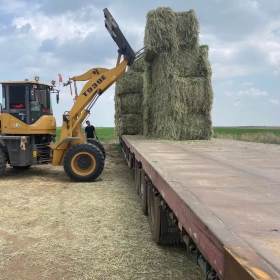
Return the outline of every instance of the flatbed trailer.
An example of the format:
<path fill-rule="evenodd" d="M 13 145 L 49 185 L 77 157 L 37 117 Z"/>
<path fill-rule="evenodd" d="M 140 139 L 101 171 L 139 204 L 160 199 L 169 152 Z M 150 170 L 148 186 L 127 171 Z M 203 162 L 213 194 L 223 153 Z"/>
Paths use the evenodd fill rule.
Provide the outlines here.
<path fill-rule="evenodd" d="M 158 244 L 170 244 L 186 242 L 188 252 L 195 254 L 197 262 L 205 273 L 206 279 L 244 280 L 251 279 L 280 279 L 280 146 L 231 140 L 215 139 L 208 141 L 173 141 L 150 139 L 140 135 L 125 135 L 120 138 L 120 143 L 130 168 L 135 170 L 135 189 L 140 198 L 140 203 L 143 213 L 148 216 L 153 240 Z"/>

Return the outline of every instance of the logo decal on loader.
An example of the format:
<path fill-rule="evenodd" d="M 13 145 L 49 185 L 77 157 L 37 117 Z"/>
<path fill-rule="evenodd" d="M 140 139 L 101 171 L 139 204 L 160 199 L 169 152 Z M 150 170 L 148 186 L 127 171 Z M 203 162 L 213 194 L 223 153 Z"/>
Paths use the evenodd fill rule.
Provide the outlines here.
<path fill-rule="evenodd" d="M 98 87 L 98 85 L 100 85 L 106 78 L 103 74 L 96 82 L 83 93 L 82 94 L 82 95 L 87 96 L 89 92 L 90 93 L 93 92 L 94 89 Z"/>
<path fill-rule="evenodd" d="M 21 127 L 22 125 L 18 123 L 12 123 L 11 126 L 14 127 Z"/>

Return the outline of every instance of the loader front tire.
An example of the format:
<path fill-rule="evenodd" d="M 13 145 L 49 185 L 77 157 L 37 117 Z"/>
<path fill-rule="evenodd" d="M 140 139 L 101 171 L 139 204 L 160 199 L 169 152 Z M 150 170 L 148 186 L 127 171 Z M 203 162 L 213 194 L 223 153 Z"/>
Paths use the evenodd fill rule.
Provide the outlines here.
<path fill-rule="evenodd" d="M 106 157 L 106 152 L 104 147 L 102 143 L 95 139 L 89 138 L 87 138 L 87 142 L 94 145 L 98 147 L 102 153 L 104 157 L 105 160 Z"/>
<path fill-rule="evenodd" d="M 0 176 L 3 175 L 6 169 L 6 165 L 8 160 L 7 157 L 6 153 L 0 148 Z"/>
<path fill-rule="evenodd" d="M 64 164 L 63 162 L 64 169 L 70 179 L 80 182 L 91 182 L 97 179 L 101 174 L 104 168 L 104 157 L 102 153 L 99 148 L 89 143 L 81 143 L 76 145 L 75 145 L 69 149 L 64 158 Z"/>

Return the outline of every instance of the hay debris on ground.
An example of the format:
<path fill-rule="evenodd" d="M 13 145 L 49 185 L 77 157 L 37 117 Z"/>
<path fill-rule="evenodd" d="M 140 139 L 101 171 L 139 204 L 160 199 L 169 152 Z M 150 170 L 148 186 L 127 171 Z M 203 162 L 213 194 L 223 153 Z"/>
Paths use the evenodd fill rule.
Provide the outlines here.
<path fill-rule="evenodd" d="M 113 279 L 117 280 L 136 279 L 169 279 L 176 280 L 189 278 L 200 280 L 204 279 L 203 274 L 192 256 L 187 255 L 184 247 L 166 246 L 162 247 L 155 244 L 152 239 L 147 218 L 143 215 L 136 195 L 132 187 L 134 183 L 134 173 L 130 171 L 119 147 L 114 143 L 109 145 L 105 144 L 107 154 L 104 171 L 99 180 L 93 183 L 76 183 L 69 180 L 62 167 L 42 166 L 31 167 L 27 172 L 16 172 L 13 168 L 9 168 L 6 175 L 0 179 L 0 270 L 1 280 L 70 279 Z"/>

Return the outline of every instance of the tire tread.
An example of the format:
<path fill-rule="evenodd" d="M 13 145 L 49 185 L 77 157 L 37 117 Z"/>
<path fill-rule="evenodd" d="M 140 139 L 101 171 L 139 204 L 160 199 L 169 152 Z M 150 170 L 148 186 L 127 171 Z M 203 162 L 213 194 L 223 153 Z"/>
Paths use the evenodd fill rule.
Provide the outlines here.
<path fill-rule="evenodd" d="M 103 171 L 104 167 L 104 158 L 103 154 L 98 147 L 95 146 L 89 143 L 79 143 L 79 144 L 72 146 L 66 154 L 63 162 L 64 170 L 70 179 L 77 182 L 91 182 L 93 181 L 100 176 Z M 77 177 L 68 165 L 71 160 L 71 159 L 75 153 L 83 150 L 87 150 L 89 148 L 94 151 L 97 157 L 96 160 L 97 161 L 99 160 L 99 163 L 97 162 L 97 169 L 98 167 L 97 173 L 96 173 L 92 176 L 84 178 L 77 178 Z"/>

